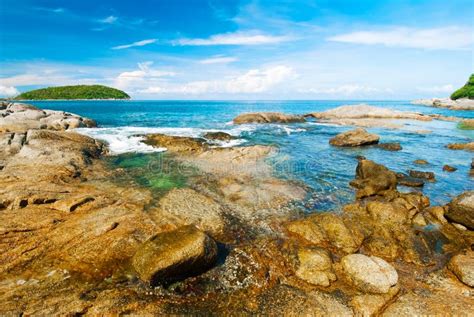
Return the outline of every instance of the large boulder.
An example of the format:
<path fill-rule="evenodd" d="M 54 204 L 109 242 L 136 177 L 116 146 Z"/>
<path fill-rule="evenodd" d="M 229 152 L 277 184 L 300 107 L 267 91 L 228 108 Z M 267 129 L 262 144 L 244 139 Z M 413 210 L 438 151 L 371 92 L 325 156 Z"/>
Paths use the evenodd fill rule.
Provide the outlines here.
<path fill-rule="evenodd" d="M 233 119 L 234 124 L 262 123 L 299 123 L 307 121 L 303 116 L 296 115 L 286 114 L 275 112 L 260 112 L 256 113 L 245 113 L 240 115 Z"/>
<path fill-rule="evenodd" d="M 458 279 L 470 287 L 474 287 L 474 251 L 468 250 L 467 252 L 456 255 L 451 259 L 447 267 L 455 274 Z"/>
<path fill-rule="evenodd" d="M 472 230 L 474 230 L 474 191 L 468 191 L 458 196 L 454 199 L 448 204 L 448 209 L 445 213 L 445 217 L 454 222 L 459 223 L 463 225 Z"/>
<path fill-rule="evenodd" d="M 215 262 L 217 257 L 217 246 L 214 240 L 204 233 L 193 226 L 184 226 L 175 230 L 158 234 L 152 237 L 144 243 L 137 251 L 132 260 L 132 264 L 140 279 L 153 286 L 161 284 L 168 284 L 175 281 L 181 280 L 187 277 L 201 273 L 212 266 Z"/>
<path fill-rule="evenodd" d="M 213 141 L 229 141 L 234 139 L 237 138 L 225 132 L 219 131 L 216 132 L 208 132 L 203 135 L 203 138 Z"/>
<path fill-rule="evenodd" d="M 208 149 L 209 147 L 205 140 L 200 138 L 196 138 L 179 136 L 173 136 L 162 134 L 148 134 L 143 142 L 148 145 L 156 147 L 161 147 L 166 148 L 169 152 L 186 153 L 190 154 L 193 153 L 199 153 Z"/>
<path fill-rule="evenodd" d="M 362 198 L 379 194 L 383 192 L 383 191 L 396 189 L 397 183 L 397 177 L 395 173 L 384 166 L 369 160 L 360 160 L 356 169 L 356 179 L 349 183 L 358 190 L 356 194 L 357 198 Z"/>
<path fill-rule="evenodd" d="M 379 136 L 374 134 L 368 133 L 365 129 L 357 128 L 358 129 L 348 131 L 341 133 L 334 137 L 330 139 L 329 143 L 334 146 L 347 147 L 351 147 L 376 144 L 379 142 Z"/>
<path fill-rule="evenodd" d="M 341 262 L 342 268 L 346 278 L 356 287 L 363 292 L 372 293 L 382 293 L 380 294 L 388 293 L 392 287 L 398 283 L 398 275 L 396 270 L 388 263 L 383 259 L 373 256 L 368 256 L 361 254 L 351 254 L 342 258 Z"/>

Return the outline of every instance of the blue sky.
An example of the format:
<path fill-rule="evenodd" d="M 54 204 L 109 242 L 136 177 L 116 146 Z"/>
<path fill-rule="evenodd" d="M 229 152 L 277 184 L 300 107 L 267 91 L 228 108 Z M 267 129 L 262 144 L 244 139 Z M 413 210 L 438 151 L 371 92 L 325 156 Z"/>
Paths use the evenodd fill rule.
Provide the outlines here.
<path fill-rule="evenodd" d="M 445 96 L 464 83 L 473 71 L 473 32 L 474 6 L 472 1 L 456 0 L 343 1 L 337 0 L 278 1 L 230 0 L 75 1 L 0 0 L 0 96 L 10 95 L 33 88 L 70 84 L 104 84 L 125 90 L 136 99 L 404 99 Z"/>

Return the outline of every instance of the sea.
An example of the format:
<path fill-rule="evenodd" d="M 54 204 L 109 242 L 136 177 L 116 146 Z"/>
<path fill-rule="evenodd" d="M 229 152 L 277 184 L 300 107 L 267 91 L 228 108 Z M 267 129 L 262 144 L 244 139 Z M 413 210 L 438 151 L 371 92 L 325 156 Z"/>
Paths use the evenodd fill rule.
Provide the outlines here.
<path fill-rule="evenodd" d="M 400 142 L 402 151 L 391 152 L 373 146 L 352 148 L 339 148 L 328 145 L 329 139 L 351 127 L 319 123 L 315 121 L 293 124 L 262 124 L 234 125 L 231 120 L 241 113 L 269 111 L 297 114 L 323 111 L 343 105 L 362 103 L 391 109 L 474 119 L 474 111 L 458 111 L 410 104 L 410 101 L 377 101 L 373 100 L 331 101 L 318 100 L 308 101 L 157 101 L 150 100 L 95 101 L 34 101 L 28 102 L 41 108 L 70 112 L 96 120 L 99 128 L 77 128 L 77 132 L 108 142 L 110 151 L 109 156 L 116 162 L 126 159 L 155 158 L 165 154 L 166 148 L 154 148 L 141 142 L 145 133 L 160 133 L 177 136 L 200 137 L 209 131 L 224 131 L 236 137 L 233 141 L 216 143 L 215 147 L 243 146 L 256 144 L 271 145 L 278 149 L 268 160 L 276 176 L 303 184 L 308 190 L 308 195 L 302 205 L 307 212 L 313 212 L 340 209 L 343 204 L 354 200 L 354 191 L 348 184 L 354 177 L 357 164 L 357 156 L 362 156 L 384 165 L 397 172 L 406 172 L 411 169 L 434 172 L 436 176 L 436 182 L 426 182 L 422 189 L 399 188 L 403 191 L 421 191 L 430 198 L 432 206 L 448 203 L 454 197 L 467 190 L 474 190 L 474 177 L 470 175 L 471 162 L 474 156 L 472 152 L 446 149 L 448 143 L 474 141 L 474 130 L 460 130 L 455 122 L 433 120 L 428 122 L 408 121 L 404 129 L 369 128 L 368 131 L 380 135 L 382 142 Z M 442 169 L 445 164 L 458 168 L 455 172 L 446 172 Z M 419 166 L 413 162 L 419 159 L 426 160 L 428 164 Z"/>

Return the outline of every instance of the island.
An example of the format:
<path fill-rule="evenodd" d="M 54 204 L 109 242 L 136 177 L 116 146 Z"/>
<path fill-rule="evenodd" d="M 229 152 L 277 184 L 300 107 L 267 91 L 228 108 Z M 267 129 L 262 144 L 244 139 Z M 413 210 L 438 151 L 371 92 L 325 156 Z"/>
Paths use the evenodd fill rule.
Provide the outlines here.
<path fill-rule="evenodd" d="M 127 100 L 131 97 L 123 91 L 113 88 L 101 85 L 76 85 L 72 86 L 61 86 L 38 89 L 23 93 L 14 98 L 16 100 L 84 100 L 123 99 Z"/>
<path fill-rule="evenodd" d="M 468 81 L 464 86 L 457 90 L 453 92 L 449 98 L 443 98 L 421 99 L 416 100 L 412 101 L 412 104 L 422 105 L 435 107 L 442 108 L 446 108 L 452 110 L 474 110 L 474 74 L 471 74 Z"/>

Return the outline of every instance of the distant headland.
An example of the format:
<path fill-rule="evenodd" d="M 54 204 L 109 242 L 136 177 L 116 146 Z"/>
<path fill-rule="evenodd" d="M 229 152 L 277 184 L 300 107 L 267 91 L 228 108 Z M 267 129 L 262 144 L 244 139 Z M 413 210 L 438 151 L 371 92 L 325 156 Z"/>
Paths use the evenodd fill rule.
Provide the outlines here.
<path fill-rule="evenodd" d="M 113 88 L 101 85 L 75 85 L 73 86 L 61 86 L 38 89 L 23 93 L 14 98 L 16 100 L 90 100 L 125 99 L 130 99 L 129 95 L 123 91 Z"/>

